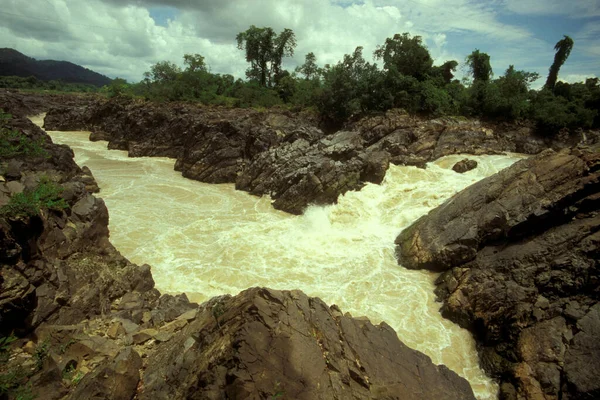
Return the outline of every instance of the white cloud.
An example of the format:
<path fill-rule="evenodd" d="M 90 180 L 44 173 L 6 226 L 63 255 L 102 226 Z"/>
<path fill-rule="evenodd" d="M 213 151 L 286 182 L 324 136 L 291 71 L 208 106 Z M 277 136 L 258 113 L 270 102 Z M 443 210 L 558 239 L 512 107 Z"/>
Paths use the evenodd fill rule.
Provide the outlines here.
<path fill-rule="evenodd" d="M 243 77 L 247 65 L 241 51 L 236 48 L 235 35 L 252 25 L 273 27 L 278 32 L 285 28 L 294 29 L 298 43 L 294 58 L 283 63 L 290 69 L 303 62 L 305 53 L 314 52 L 319 64 L 335 63 L 358 46 L 364 46 L 364 57 L 370 60 L 375 47 L 396 33 L 408 32 L 422 36 L 437 64 L 454 58 L 461 62 L 475 47 L 489 53 L 496 73 L 501 73 L 510 63 L 523 70 L 523 65 L 538 66 L 545 71 L 553 56 L 552 45 L 535 38 L 526 27 L 502 24 L 497 18 L 498 0 L 488 3 L 471 0 L 369 0 L 361 1 L 339 0 L 206 0 L 200 1 L 176 0 L 2 0 L 4 6 L 0 10 L 0 47 L 12 47 L 34 58 L 66 59 L 112 77 L 119 76 L 136 81 L 157 61 L 167 60 L 181 64 L 184 53 L 201 53 L 214 72 Z M 155 12 L 163 6 L 178 8 L 172 20 L 158 25 L 151 16 L 150 9 Z M 592 47 L 592 26 L 587 40 Z"/>

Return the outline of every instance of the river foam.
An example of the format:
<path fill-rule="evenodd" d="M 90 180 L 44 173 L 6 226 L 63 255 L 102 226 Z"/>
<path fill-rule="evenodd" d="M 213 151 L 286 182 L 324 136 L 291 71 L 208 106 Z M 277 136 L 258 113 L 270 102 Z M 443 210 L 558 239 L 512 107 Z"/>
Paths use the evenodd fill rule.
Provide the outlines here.
<path fill-rule="evenodd" d="M 191 300 L 200 302 L 225 293 L 235 294 L 251 286 L 263 286 L 279 289 L 299 289 L 356 316 L 366 315 L 374 323 L 384 321 L 392 326 L 405 344 L 430 356 L 435 364 L 444 364 L 469 380 L 478 399 L 496 399 L 497 385 L 479 369 L 474 340 L 468 332 L 440 316 L 433 292 L 436 274 L 424 271 L 410 271 L 398 265 L 394 253 L 394 239 L 404 228 L 463 188 L 510 165 L 524 156 L 519 155 L 468 157 L 478 161 L 479 167 L 464 174 L 455 173 L 450 167 L 465 156 L 449 156 L 428 164 L 427 169 L 391 166 L 382 185 L 367 184 L 360 192 L 347 192 L 336 205 L 309 207 L 303 216 L 294 216 L 273 209 L 268 197 L 259 198 L 235 190 L 232 184 L 206 184 L 186 179 L 173 170 L 174 160 L 163 158 L 128 158 L 125 151 L 106 151 L 106 142 L 89 142 L 86 132 L 48 132 L 55 142 L 67 144 L 75 151 L 77 164 L 89 166 L 97 180 L 110 214 L 111 241 L 123 255 L 138 264 L 150 263 L 158 290 L 169 293 L 186 292 Z"/>

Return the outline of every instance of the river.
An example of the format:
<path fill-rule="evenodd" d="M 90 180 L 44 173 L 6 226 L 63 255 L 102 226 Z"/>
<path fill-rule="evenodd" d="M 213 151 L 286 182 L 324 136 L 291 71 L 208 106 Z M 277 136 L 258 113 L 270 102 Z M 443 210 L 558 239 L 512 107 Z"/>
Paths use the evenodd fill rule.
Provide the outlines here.
<path fill-rule="evenodd" d="M 374 323 L 384 321 L 394 328 L 405 344 L 426 354 L 437 364 L 443 363 L 469 381 L 478 399 L 496 399 L 498 387 L 479 367 L 474 341 L 469 332 L 442 318 L 433 293 L 436 274 L 423 271 L 410 271 L 398 265 L 394 253 L 394 240 L 401 230 L 463 188 L 510 165 L 524 156 L 516 154 L 474 157 L 479 167 L 464 174 L 455 173 L 450 167 L 465 156 L 449 156 L 428 164 L 427 168 L 391 166 L 382 185 L 368 184 L 359 192 L 347 192 L 336 205 L 309 207 L 303 216 L 295 216 L 273 209 L 267 196 L 260 198 L 235 190 L 233 184 L 207 184 L 186 179 L 173 170 L 174 160 L 165 158 L 128 158 L 126 151 L 106 150 L 106 142 L 89 142 L 89 132 L 49 132 L 54 142 L 68 145 L 74 150 L 76 162 L 91 169 L 101 189 L 98 195 L 104 199 L 110 213 L 110 240 L 124 256 L 137 264 L 150 263 L 157 288 L 164 293 L 186 293 L 191 300 L 201 302 L 223 293 L 236 294 L 251 286 L 264 286 L 276 289 L 299 289 L 356 316 L 366 316 Z"/>

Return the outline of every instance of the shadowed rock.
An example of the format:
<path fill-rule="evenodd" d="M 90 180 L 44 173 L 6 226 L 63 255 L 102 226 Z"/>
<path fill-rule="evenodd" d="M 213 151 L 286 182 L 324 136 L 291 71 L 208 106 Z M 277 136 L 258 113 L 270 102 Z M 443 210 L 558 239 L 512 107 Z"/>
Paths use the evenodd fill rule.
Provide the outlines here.
<path fill-rule="evenodd" d="M 600 371 L 599 347 L 590 340 L 592 332 L 597 332 L 597 310 L 600 297 L 600 212 L 600 152 L 596 149 L 555 152 L 548 150 L 535 157 L 521 161 L 506 169 L 465 189 L 403 231 L 396 240 L 399 263 L 406 267 L 445 271 L 436 281 L 438 298 L 444 302 L 442 309 L 443 315 L 473 331 L 478 341 L 482 363 L 486 370 L 503 381 L 502 390 L 506 398 L 559 398 L 578 399 L 596 398 L 600 393 L 600 384 L 590 376 Z"/>
<path fill-rule="evenodd" d="M 455 172 L 462 173 L 469 171 L 476 168 L 478 163 L 474 160 L 467 159 L 463 159 L 455 164 L 452 168 Z"/>

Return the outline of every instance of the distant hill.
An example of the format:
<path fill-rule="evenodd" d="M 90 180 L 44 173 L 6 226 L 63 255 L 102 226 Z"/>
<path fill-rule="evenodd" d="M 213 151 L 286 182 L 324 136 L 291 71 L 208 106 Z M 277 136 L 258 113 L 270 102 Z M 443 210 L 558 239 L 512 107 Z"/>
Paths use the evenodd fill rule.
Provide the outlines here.
<path fill-rule="evenodd" d="M 65 82 L 89 84 L 99 87 L 110 84 L 111 79 L 96 72 L 70 62 L 65 61 L 43 60 L 39 61 L 10 48 L 0 48 L 0 76 L 13 76 L 26 77 L 33 76 L 43 81 L 60 80 Z"/>

